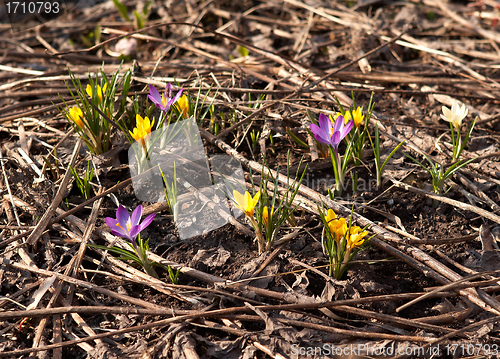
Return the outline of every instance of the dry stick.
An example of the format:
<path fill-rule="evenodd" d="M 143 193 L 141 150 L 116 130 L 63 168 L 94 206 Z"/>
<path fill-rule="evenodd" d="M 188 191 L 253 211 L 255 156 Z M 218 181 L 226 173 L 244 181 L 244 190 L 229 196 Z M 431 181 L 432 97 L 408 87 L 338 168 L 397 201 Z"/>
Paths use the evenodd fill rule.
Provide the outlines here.
<path fill-rule="evenodd" d="M 22 270 L 26 270 L 35 273 L 46 276 L 55 276 L 59 279 L 78 286 L 92 290 L 129 303 L 149 309 L 156 310 L 155 315 L 162 312 L 171 313 L 172 309 L 156 305 L 137 298 L 134 298 L 111 291 L 85 281 L 79 280 L 62 274 L 12 262 L 6 259 L 2 259 L 3 264 Z M 332 302 L 315 302 L 290 304 L 255 306 L 262 310 L 297 310 L 316 309 L 326 307 L 332 307 L 340 305 L 352 305 L 384 301 L 412 299 L 422 295 L 422 293 L 403 293 L 377 296 L 354 299 L 340 300 Z M 85 312 L 88 310 L 93 314 L 91 307 L 63 307 L 63 308 L 37 309 L 29 311 L 23 311 L 22 317 L 31 316 L 43 316 L 48 313 L 51 314 L 75 312 Z M 8 318 L 12 315 L 17 318 L 16 313 L 21 313 L 21 311 L 16 312 L 0 312 L 0 319 L 4 318 Z M 283 300 L 289 300 L 290 296 L 280 293 L 275 293 L 278 294 L 268 297 Z M 437 293 L 432 297 L 439 297 L 454 296 L 451 293 Z M 239 290 L 253 291 L 255 287 L 245 286 L 239 286 Z M 238 308 L 230 308 L 227 310 L 235 310 L 236 313 Z M 245 307 L 239 307 L 245 311 Z M 262 295 L 262 292 L 256 294 Z M 266 290 L 264 292 L 272 292 Z"/>
<path fill-rule="evenodd" d="M 0 123 L 8 121 L 16 120 L 20 118 L 23 118 L 30 117 L 61 108 L 62 107 L 66 105 L 72 105 L 76 104 L 76 100 L 69 100 L 71 101 L 66 101 L 66 103 L 62 102 L 58 103 L 38 109 L 34 110 L 30 110 L 25 112 L 19 113 L 12 115 L 0 118 Z"/>
<path fill-rule="evenodd" d="M 53 330 L 54 328 L 53 342 L 57 344 L 58 343 L 62 343 L 62 327 L 61 316 L 57 315 L 53 317 Z M 53 359 L 62 359 L 62 348 L 55 348 L 53 352 Z M 94 347 L 87 348 L 91 350 L 94 349 L 92 348 Z"/>
<path fill-rule="evenodd" d="M 64 275 L 69 276 L 73 274 L 77 274 L 77 270 L 80 265 L 87 242 L 94 228 L 102 198 L 95 202 L 91 214 L 89 224 L 86 230 L 77 255 L 72 258 L 71 261 L 65 270 Z M 35 348 L 39 346 L 39 343 L 46 325 L 48 321 L 47 318 L 42 318 L 37 328 L 32 347 Z M 52 307 L 56 302 L 63 288 L 64 283 L 63 281 L 59 281 L 56 286 L 53 294 L 47 305 L 47 308 Z M 94 335 L 95 333 L 86 323 L 82 328 L 90 335 Z M 75 153 L 78 153 L 78 150 L 73 153 L 72 163 L 71 166 L 74 166 L 74 159 L 76 159 Z M 72 298 L 72 293 L 67 297 L 69 302 Z M 75 148 L 80 147 L 78 143 Z M 102 342 L 97 344 L 103 344 Z"/>
<path fill-rule="evenodd" d="M 435 332 L 442 332 L 449 333 L 455 330 L 430 324 L 418 322 L 417 320 L 411 319 L 399 318 L 395 316 L 370 311 L 359 308 L 352 307 L 348 306 L 337 306 L 332 308 L 333 310 L 365 317 L 378 320 L 384 322 L 389 322 L 405 326 L 408 326 L 428 330 Z"/>
<path fill-rule="evenodd" d="M 112 314 L 135 315 L 167 316 L 192 314 L 193 313 L 199 312 L 194 310 L 180 310 L 171 308 L 159 309 L 154 309 L 131 307 L 107 306 L 66 306 L 64 307 L 55 307 L 43 309 L 38 309 L 18 311 L 14 311 L 0 312 L 0 320 L 18 319 L 28 317 L 34 318 L 75 313 L 95 315 L 100 314 Z"/>
<path fill-rule="evenodd" d="M 103 192 L 67 211 L 55 218 L 50 221 L 47 225 L 52 225 L 73 214 L 84 208 L 86 206 L 92 203 L 100 198 L 105 196 L 126 186 L 132 183 L 132 177 L 123 181 Z M 4 241 L 0 242 L 0 248 L 1 248 L 21 238 L 25 237 L 31 233 L 32 233 L 32 230 L 28 230 L 28 231 L 12 237 Z M 142 174 L 135 177 L 139 178 Z"/>
<path fill-rule="evenodd" d="M 358 57 L 358 58 L 342 66 L 336 70 L 325 75 L 320 78 L 306 88 L 309 89 L 316 86 L 326 79 L 355 64 L 362 59 L 367 57 L 372 54 L 389 45 L 395 42 L 401 38 L 405 33 L 403 30 L 399 35 L 387 42 L 382 44 Z"/>
<path fill-rule="evenodd" d="M 4 177 L 5 182 L 5 186 L 9 195 L 12 205 L 12 209 L 8 201 L 4 196 L 3 204 L 6 211 L 7 216 L 8 220 L 8 224 L 12 223 L 14 220 L 12 213 L 14 214 L 16 221 L 18 225 L 20 224 L 19 217 L 18 217 L 12 194 L 8 180 L 4 165 L 4 161 L 2 159 L 2 152 L 0 148 L 0 163 Z M 24 248 L 19 248 L 18 253 L 24 262 L 29 265 L 35 265 L 34 261 L 31 258 L 27 250 L 23 247 Z M 2 181 L 0 181 L 0 189 L 3 189 L 4 185 Z"/>
<path fill-rule="evenodd" d="M 104 288 L 102 288 L 94 284 L 68 276 L 63 274 L 37 268 L 38 267 L 24 265 L 19 263 L 16 263 L 2 257 L 2 263 L 9 266 L 22 270 L 26 270 L 41 275 L 49 276 L 54 276 L 58 279 L 78 286 L 90 290 L 130 303 L 134 305 L 141 306 L 145 308 L 161 309 L 165 309 L 167 308 L 157 305 L 153 304 L 143 300 L 125 295 L 120 294 Z"/>
<path fill-rule="evenodd" d="M 443 244 L 452 244 L 457 243 L 474 240 L 478 237 L 477 233 L 473 234 L 460 237 L 455 238 L 443 239 L 428 239 L 430 240 L 422 239 L 415 240 L 411 239 L 405 241 L 409 244 L 415 245 L 424 244 L 438 245 Z M 386 226 L 387 229 L 391 226 Z M 393 230 L 392 228 L 389 229 Z"/>
<path fill-rule="evenodd" d="M 420 50 L 426 52 L 440 60 L 451 64 L 463 70 L 479 81 L 489 81 L 496 86 L 498 90 L 499 85 L 496 81 L 490 78 L 484 76 L 473 70 L 469 67 L 464 64 L 465 61 L 446 52 L 440 50 L 436 50 L 431 47 L 424 41 L 416 39 L 408 35 L 404 35 L 403 39 L 407 41 L 397 41 L 397 44 L 403 46 Z M 393 28 L 390 30 L 394 33 L 398 33 L 400 31 Z M 498 97 L 488 93 L 488 97 L 494 98 Z M 494 91 L 496 89 L 489 89 L 490 91 Z M 380 37 L 384 39 L 384 36 Z"/>
<path fill-rule="evenodd" d="M 368 332 L 349 330 L 341 329 L 323 325 L 301 321 L 282 318 L 275 318 L 280 322 L 298 327 L 308 328 L 309 329 L 314 329 L 325 332 L 336 334 L 346 335 L 349 338 L 364 338 L 373 340 L 374 339 L 391 340 L 398 341 L 405 340 L 413 342 L 423 342 L 434 343 L 435 338 L 415 336 L 398 335 L 386 334 L 382 333 Z"/>
<path fill-rule="evenodd" d="M 282 64 L 283 66 L 291 68 L 303 74 L 309 73 L 310 71 L 306 69 L 299 63 L 289 60 L 285 60 L 278 55 L 266 50 L 261 49 L 236 38 L 223 34 L 211 31 L 199 26 L 187 23 L 179 23 L 180 24 L 198 27 L 208 32 L 211 32 L 220 36 L 227 37 L 234 42 L 239 43 L 246 47 L 251 48 L 258 53 L 263 55 L 278 63 Z M 215 61 L 226 64 L 233 68 L 247 73 L 269 83 L 276 83 L 276 80 L 270 77 L 263 75 L 259 72 L 251 70 L 246 66 L 239 66 L 236 64 L 225 60 L 186 44 L 182 44 L 176 43 L 175 46 L 191 51 Z M 135 37 L 147 40 L 170 44 L 174 43 L 170 40 L 162 39 L 151 36 L 141 35 L 135 35 L 132 37 Z M 258 66 L 258 67 L 272 72 L 277 75 L 285 73 L 287 74 L 281 76 L 286 78 L 291 76 L 282 69 L 277 70 L 268 66 Z M 338 92 L 336 94 L 339 100 L 347 104 L 350 104 L 350 99 L 342 93 Z M 297 93 L 296 88 L 290 85 L 282 84 L 283 87 L 295 90 L 294 94 Z M 113 33 L 128 34 L 126 32 L 119 30 L 112 30 Z M 315 96 L 320 101 L 324 100 L 321 96 Z M 166 23 L 163 25 L 176 24 L 176 23 Z M 297 85 L 299 85 L 299 81 L 297 77 Z M 111 28 L 107 30 L 111 32 Z M 114 38 L 113 41 L 118 38 Z"/>
<path fill-rule="evenodd" d="M 117 259 L 112 256 L 108 256 L 107 259 L 111 264 L 113 269 L 117 272 L 122 274 L 124 277 L 137 283 L 140 283 L 151 287 L 162 293 L 178 299 L 181 301 L 190 301 L 181 295 L 177 295 L 175 292 L 175 288 L 168 288 L 164 282 L 151 276 L 144 272 L 134 268 L 135 267 L 130 266 L 122 261 Z M 97 248 L 92 248 L 104 258 L 105 251 Z M 75 221 L 74 224 L 80 227 L 80 223 Z M 103 263 L 99 262 L 96 264 L 100 265 Z M 141 278 L 141 280 L 137 280 L 137 277 Z M 72 218 L 68 217 L 71 222 Z M 113 276 L 109 272 L 108 276 L 109 275 Z M 117 268 L 124 268 L 122 270 Z"/>
<path fill-rule="evenodd" d="M 500 102 L 500 99 L 491 98 L 483 96 L 471 95 L 464 95 L 439 91 L 431 91 L 427 92 L 416 90 L 397 90 L 373 88 L 358 88 L 339 86 L 323 88 L 304 89 L 300 92 L 306 93 L 325 92 L 347 92 L 351 91 L 371 93 L 371 92 L 380 93 L 398 93 L 413 96 L 421 96 L 426 97 L 430 94 L 438 94 L 463 98 L 482 100 L 490 102 Z M 294 94 L 297 90 L 287 89 L 279 89 L 281 90 L 234 88 L 214 86 L 210 90 L 221 92 L 227 92 L 239 94 L 254 94 L 259 95 L 263 94 L 282 95 Z M 132 79 L 141 82 L 158 86 L 165 86 L 165 82 L 150 79 L 136 76 L 133 76 Z M 247 101 L 237 101 L 232 104 L 237 106 L 241 110 L 252 111 L 252 109 L 245 106 L 242 104 L 255 103 Z M 199 87 L 184 87 L 184 91 L 198 92 Z M 414 78 L 420 82 L 425 82 L 429 79 L 433 78 L 418 77 Z M 149 94 L 149 91 L 139 91 L 137 95 L 144 95 Z M 226 101 L 216 100 L 215 104 L 228 104 Z M 318 101 L 314 99 L 300 99 L 304 101 Z M 397 82 L 398 76 L 393 76 L 394 82 Z M 348 72 L 348 74 L 358 75 L 359 73 Z M 31 97 L 30 93 L 26 93 L 25 97 Z M 463 83 L 463 80 L 457 80 L 456 83 Z M 201 89 L 204 90 L 209 90 L 208 86 Z M 376 77 L 373 81 L 377 81 L 380 77 Z M 179 90 L 174 85 L 173 90 Z M 39 96 L 35 92 L 32 96 Z M 182 83 L 181 79 L 176 80 Z M 0 93 L 0 98 L 4 97 Z M 492 117 L 489 121 L 496 118 Z M 480 120 L 477 124 L 482 123 Z M 165 80 L 170 79 L 165 77 Z"/>
<path fill-rule="evenodd" d="M 73 167 L 76 161 L 82 142 L 81 138 L 79 138 L 76 144 L 69 164 L 65 174 L 63 180 L 60 185 L 57 193 L 53 201 L 49 207 L 40 220 L 36 227 L 27 238 L 26 242 L 31 245 L 35 244 L 47 226 L 48 226 L 54 212 L 59 205 L 63 198 L 67 188 L 67 186 L 72 175 L 69 167 Z"/>
<path fill-rule="evenodd" d="M 129 32 L 121 32 L 122 35 L 105 41 L 90 48 L 83 50 L 76 50 L 54 54 L 58 55 L 70 53 L 85 52 L 99 48 L 107 43 L 115 41 L 124 37 L 149 31 L 149 30 L 164 26 L 179 25 L 184 25 L 194 27 L 229 40 L 252 50 L 286 67 L 291 68 L 301 73 L 306 73 L 310 72 L 299 63 L 292 60 L 288 60 L 277 54 L 271 51 L 262 49 L 246 41 L 240 39 L 236 37 L 208 29 L 204 27 L 190 23 L 182 22 L 165 22 L 135 31 Z M 210 54 L 189 46 L 189 50 L 200 53 L 204 56 L 227 64 L 233 68 L 240 70 L 242 70 L 242 68 L 235 64 L 220 58 L 216 58 Z M 174 44 L 172 40 L 161 39 L 148 36 L 152 40 L 172 44 L 178 47 L 187 49 L 185 48 L 188 46 L 177 43 Z M 247 69 L 246 72 L 255 76 L 262 78 L 261 74 Z M 269 78 L 267 82 L 274 82 L 274 80 Z"/>
<path fill-rule="evenodd" d="M 431 295 L 442 291 L 446 291 L 458 287 L 458 285 L 471 280 L 482 277 L 486 275 L 491 275 L 499 273 L 500 271 L 494 271 L 490 272 L 482 272 L 478 274 L 468 276 L 456 281 L 442 286 L 437 288 L 432 291 L 401 306 L 395 309 L 397 313 L 427 298 Z M 495 282 L 499 280 L 496 278 Z M 471 287 L 470 282 L 468 286 Z M 483 285 L 483 283 L 480 284 Z"/>
<path fill-rule="evenodd" d="M 100 198 L 105 196 L 118 190 L 132 183 L 132 178 L 128 178 L 105 191 L 84 202 L 69 210 L 61 214 L 57 217 L 51 220 L 48 224 L 49 225 L 56 223 L 69 216 L 77 212 L 82 209 L 86 206 L 93 203 Z M 31 234 L 33 230 L 29 230 L 25 232 L 0 242 L 0 248 L 1 248 L 17 240 L 27 236 Z M 139 179 L 155 170 L 155 168 L 152 168 L 134 177 L 134 179 Z M 0 159 L 1 157 L 1 151 L 0 153 Z M 74 130 L 72 129 L 70 132 Z"/>
<path fill-rule="evenodd" d="M 0 308 L 2 308 L 2 307 L 10 302 L 9 299 L 12 300 L 20 296 L 26 292 L 38 286 L 42 283 L 42 280 L 37 280 L 36 282 L 29 284 L 25 285 L 24 288 L 23 288 L 12 294 L 7 294 L 9 295 L 2 297 L 6 299 L 0 299 Z"/>
<path fill-rule="evenodd" d="M 274 249 L 274 250 L 261 264 L 250 276 L 248 279 L 254 278 L 260 274 L 269 264 L 279 253 L 284 246 L 286 244 L 283 244 Z"/>
<path fill-rule="evenodd" d="M 454 175 L 456 177 L 460 180 L 460 182 L 469 188 L 476 196 L 484 201 L 495 211 L 496 211 L 500 210 L 500 206 L 499 206 L 492 200 L 481 190 L 471 181 L 459 172 L 455 172 Z"/>
<path fill-rule="evenodd" d="M 275 354 L 274 353 L 271 349 L 270 349 L 259 342 L 257 341 L 253 341 L 252 344 L 253 345 L 258 349 L 262 351 L 273 359 L 288 359 L 279 353 Z"/>
<path fill-rule="evenodd" d="M 0 357 L 18 356 L 34 352 L 45 351 L 57 348 L 71 346 L 76 344 L 123 334 L 142 331 L 157 327 L 161 327 L 169 325 L 173 323 L 182 322 L 187 320 L 208 317 L 217 317 L 225 315 L 227 313 L 234 313 L 240 311 L 249 311 L 251 309 L 244 307 L 238 308 L 230 308 L 192 314 L 179 316 L 158 321 L 142 325 L 116 330 L 112 332 L 104 333 L 75 340 L 45 346 L 38 348 L 32 348 L 0 353 Z M 431 337 L 417 336 L 395 335 L 379 333 L 355 331 L 335 328 L 327 326 L 295 320 L 276 318 L 281 322 L 301 327 L 319 330 L 326 332 L 344 335 L 348 337 L 355 337 L 371 339 L 385 339 L 399 341 L 425 342 L 432 343 L 437 339 Z M 266 309 L 269 307 L 265 306 L 258 309 Z"/>
<path fill-rule="evenodd" d="M 403 240 L 396 235 L 387 231 L 359 214 L 353 213 L 353 219 L 363 226 L 369 225 L 371 230 L 376 233 L 378 237 L 398 243 L 402 248 L 413 256 L 416 260 L 404 255 L 398 250 L 377 238 L 372 238 L 371 242 L 380 248 L 400 258 L 426 275 L 436 280 L 440 283 L 446 284 L 451 280 L 458 280 L 462 277 L 421 250 L 404 244 Z M 201 135 L 210 143 L 218 147 L 225 152 L 238 160 L 256 172 L 262 172 L 264 176 L 270 173 L 275 178 L 282 183 L 287 183 L 286 177 L 272 170 L 263 168 L 260 164 L 248 160 L 222 141 L 217 139 L 205 130 L 200 129 Z M 310 198 L 317 198 L 331 208 L 348 218 L 351 214 L 350 210 L 309 188 L 303 185 L 299 185 L 298 192 Z M 496 314 L 500 314 L 500 312 L 490 307 L 484 303 L 472 289 L 460 290 L 461 295 L 466 295 L 470 300 L 482 308 Z M 425 266 L 419 262 L 417 260 L 423 262 Z"/>
<path fill-rule="evenodd" d="M 495 214 L 475 206 L 470 205 L 459 201 L 454 200 L 444 196 L 438 195 L 434 193 L 414 187 L 410 185 L 400 182 L 393 178 L 389 176 L 383 176 L 390 179 L 396 187 L 408 190 L 408 191 L 425 196 L 429 198 L 437 200 L 451 205 L 460 209 L 470 211 L 479 214 L 479 215 L 489 219 L 494 222 L 500 224 L 500 216 L 495 215 Z"/>
<path fill-rule="evenodd" d="M 479 26 L 473 25 L 472 22 L 468 21 L 460 16 L 456 13 L 448 8 L 444 2 L 438 0 L 433 2 L 433 5 L 438 6 L 447 16 L 451 18 L 455 21 L 463 26 L 472 30 L 481 36 L 488 39 L 497 42 L 495 43 L 500 43 L 500 37 L 498 32 L 491 31 L 485 30 Z"/>
<path fill-rule="evenodd" d="M 429 317 L 421 317 L 413 319 L 423 323 L 434 324 L 436 325 L 439 324 L 443 325 L 448 324 L 456 324 L 462 322 L 471 315 L 474 310 L 474 306 L 469 306 L 468 308 L 460 311 L 456 311 L 438 315 Z"/>
<path fill-rule="evenodd" d="M 83 237 L 78 251 L 75 257 L 71 260 L 70 265 L 69 275 L 73 274 L 76 278 L 78 276 L 78 272 L 85 254 L 86 246 L 95 227 L 95 225 L 103 199 L 102 197 L 94 203 L 88 224 L 84 231 Z M 78 325 L 81 328 L 89 335 L 96 335 L 93 330 L 78 313 L 72 313 L 71 316 Z M 66 297 L 61 299 L 64 306 L 71 306 L 72 298 L 74 294 L 74 285 L 70 285 L 70 290 Z M 96 344 L 101 347 L 108 348 L 108 345 L 100 340 L 96 340 Z M 99 194 L 103 191 L 100 187 Z M 83 348 L 88 351 L 89 348 Z"/>
<path fill-rule="evenodd" d="M 182 290 L 190 292 L 201 292 L 212 293 L 216 294 L 220 296 L 224 296 L 229 297 L 236 300 L 247 301 L 257 305 L 262 304 L 262 302 L 254 300 L 240 296 L 227 292 L 221 290 L 201 287 L 185 285 L 175 284 L 171 284 L 162 282 L 160 287 L 160 285 L 153 286 L 149 281 L 144 280 L 140 280 L 134 277 L 131 277 L 129 273 L 123 271 L 113 267 L 113 271 L 114 270 L 123 276 L 116 275 L 109 272 L 93 270 L 84 270 L 84 272 L 93 273 L 104 275 L 118 280 L 125 281 L 129 281 L 134 283 L 153 287 L 158 290 L 158 288 L 167 288 L 175 291 L 176 289 L 179 293 Z M 93 259 L 94 264 L 99 264 L 98 260 Z M 123 265 L 123 262 L 120 261 L 115 261 L 117 267 L 119 262 Z M 87 260 L 91 261 L 91 258 L 87 258 Z"/>

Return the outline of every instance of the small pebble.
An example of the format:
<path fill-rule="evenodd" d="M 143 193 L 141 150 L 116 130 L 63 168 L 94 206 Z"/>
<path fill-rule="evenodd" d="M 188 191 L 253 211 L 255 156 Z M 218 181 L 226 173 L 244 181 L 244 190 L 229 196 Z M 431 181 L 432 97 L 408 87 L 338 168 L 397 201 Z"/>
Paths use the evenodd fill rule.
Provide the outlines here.
<path fill-rule="evenodd" d="M 172 243 L 176 243 L 178 240 L 178 238 L 173 234 L 167 234 L 165 238 L 165 241 L 172 242 Z"/>
<path fill-rule="evenodd" d="M 317 250 L 321 250 L 322 248 L 322 244 L 318 242 L 314 242 L 311 246 L 313 249 Z"/>
<path fill-rule="evenodd" d="M 304 238 L 302 237 L 298 239 L 298 240 L 291 244 L 291 248 L 295 251 L 300 251 L 305 247 L 306 243 Z"/>
<path fill-rule="evenodd" d="M 389 206 L 395 205 L 394 204 L 394 198 L 393 200 L 392 198 L 388 200 L 387 203 Z"/>

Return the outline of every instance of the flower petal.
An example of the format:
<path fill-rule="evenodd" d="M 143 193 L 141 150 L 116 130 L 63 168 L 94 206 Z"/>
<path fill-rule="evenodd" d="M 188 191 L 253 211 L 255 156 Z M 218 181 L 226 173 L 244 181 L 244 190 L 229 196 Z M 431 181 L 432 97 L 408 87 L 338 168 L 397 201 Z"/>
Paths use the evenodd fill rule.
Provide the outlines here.
<path fill-rule="evenodd" d="M 341 139 L 343 139 L 351 130 L 354 124 L 352 120 L 351 120 L 342 128 L 341 133 Z"/>
<path fill-rule="evenodd" d="M 173 104 L 177 102 L 181 96 L 183 92 L 183 88 L 181 88 L 174 98 L 173 97 L 170 101 L 169 99 L 168 105 L 169 107 Z"/>
<path fill-rule="evenodd" d="M 131 225 L 134 226 L 139 225 L 142 215 L 143 209 L 142 205 L 140 205 L 136 207 L 136 208 L 133 212 L 131 217 Z"/>
<path fill-rule="evenodd" d="M 334 219 L 337 218 L 336 214 L 332 209 L 328 209 L 327 215 L 326 218 L 327 222 L 329 222 Z"/>
<path fill-rule="evenodd" d="M 88 96 L 92 97 L 92 88 L 90 84 L 87 84 L 86 91 L 86 92 L 88 95 Z"/>
<path fill-rule="evenodd" d="M 444 120 L 448 122 L 451 122 L 451 120 L 443 114 L 441 114 L 440 117 Z"/>
<path fill-rule="evenodd" d="M 122 230 L 120 227 L 116 226 L 111 231 L 112 234 L 119 237 L 129 239 L 129 240 L 131 239 L 130 234 L 126 231 Z"/>
<path fill-rule="evenodd" d="M 342 129 L 344 125 L 344 117 L 341 115 L 339 115 L 336 120 L 334 125 L 333 126 L 333 131 L 336 132 L 342 130 Z"/>
<path fill-rule="evenodd" d="M 322 130 L 324 132 L 329 133 L 329 131 L 332 126 L 332 124 L 330 120 L 326 115 L 322 114 L 320 114 L 319 119 L 319 126 Z"/>
<path fill-rule="evenodd" d="M 249 192 L 247 191 L 246 190 L 244 197 L 244 204 L 245 212 L 249 212 L 251 209 L 252 202 L 252 198 Z"/>
<path fill-rule="evenodd" d="M 117 210 L 116 215 L 117 222 L 125 229 L 127 228 L 126 226 L 127 222 L 130 218 L 128 211 L 122 206 L 120 205 Z"/>
<path fill-rule="evenodd" d="M 255 207 L 257 204 L 260 198 L 261 194 L 260 190 L 259 192 L 256 193 L 252 200 L 252 207 Z"/>
<path fill-rule="evenodd" d="M 105 220 L 106 224 L 112 229 L 114 229 L 114 226 L 115 228 L 118 222 L 117 220 L 111 217 L 106 217 Z"/>
<path fill-rule="evenodd" d="M 341 133 L 338 131 L 337 131 L 333 133 L 331 137 L 331 145 L 336 152 L 338 149 L 338 147 L 342 139 L 341 137 Z"/>
<path fill-rule="evenodd" d="M 467 116 L 468 112 L 468 108 L 465 107 L 465 103 L 463 106 L 462 104 L 461 113 L 461 117 L 464 118 Z"/>
<path fill-rule="evenodd" d="M 148 97 L 153 103 L 162 105 L 161 104 L 161 96 L 157 89 L 154 86 L 150 85 L 149 84 L 149 89 L 150 95 L 149 93 Z"/>
<path fill-rule="evenodd" d="M 445 117 L 449 119 L 451 119 L 452 115 L 452 111 L 445 106 L 442 106 L 442 111 Z"/>
<path fill-rule="evenodd" d="M 243 211 L 245 210 L 243 205 L 245 200 L 243 195 L 237 191 L 235 190 L 233 190 L 233 196 L 236 203 L 236 207 Z"/>
<path fill-rule="evenodd" d="M 130 230 L 130 235 L 129 233 L 130 238 L 134 238 L 134 240 L 141 231 L 141 229 L 139 225 L 134 225 L 136 226 L 132 226 L 132 228 Z"/>
<path fill-rule="evenodd" d="M 172 93 L 173 91 L 171 83 L 167 83 L 166 87 L 165 88 L 165 94 L 167 97 L 167 88 L 168 90 L 168 99 L 171 99 L 172 97 Z"/>
<path fill-rule="evenodd" d="M 318 126 L 314 124 L 311 124 L 310 127 L 311 131 L 313 132 L 314 136 L 318 142 L 324 143 L 326 144 L 330 144 L 330 137 L 328 133 Z"/>
<path fill-rule="evenodd" d="M 155 217 L 156 213 L 153 213 L 145 218 L 143 222 L 141 223 L 139 227 L 140 227 L 140 232 L 150 225 Z"/>

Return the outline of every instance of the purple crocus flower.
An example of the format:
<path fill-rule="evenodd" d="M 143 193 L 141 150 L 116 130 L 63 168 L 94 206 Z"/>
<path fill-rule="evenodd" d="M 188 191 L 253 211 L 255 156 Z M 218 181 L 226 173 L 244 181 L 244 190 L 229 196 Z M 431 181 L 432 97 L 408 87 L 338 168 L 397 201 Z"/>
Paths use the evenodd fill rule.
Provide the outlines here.
<path fill-rule="evenodd" d="M 168 83 L 165 88 L 164 94 L 162 96 L 155 87 L 149 84 L 149 89 L 150 93 L 148 97 L 156 106 L 158 108 L 164 113 L 168 112 L 169 108 L 181 97 L 183 91 L 182 87 L 177 94 L 172 99 L 172 87 L 170 83 Z"/>
<path fill-rule="evenodd" d="M 111 233 L 117 236 L 129 240 L 136 248 L 136 238 L 139 234 L 142 231 L 151 224 L 155 216 L 155 212 L 147 217 L 140 223 L 143 210 L 142 205 L 139 205 L 133 212 L 131 217 L 128 212 L 121 204 L 116 211 L 116 219 L 110 217 L 106 217 L 105 220 L 107 224 L 111 229 Z"/>
<path fill-rule="evenodd" d="M 344 117 L 340 114 L 333 125 L 332 122 L 326 115 L 320 113 L 319 122 L 319 126 L 311 123 L 310 128 L 318 142 L 324 143 L 331 146 L 336 153 L 338 153 L 338 147 L 340 143 L 344 138 L 349 133 L 353 126 L 353 120 L 349 121 L 345 126 L 344 123 Z"/>

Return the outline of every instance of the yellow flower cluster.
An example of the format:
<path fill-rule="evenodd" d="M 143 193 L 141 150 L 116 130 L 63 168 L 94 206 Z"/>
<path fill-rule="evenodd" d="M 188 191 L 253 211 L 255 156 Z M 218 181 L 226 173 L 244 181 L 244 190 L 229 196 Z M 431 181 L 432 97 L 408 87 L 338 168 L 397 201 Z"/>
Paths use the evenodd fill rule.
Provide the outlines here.
<path fill-rule="evenodd" d="M 361 228 L 358 226 L 351 226 L 348 234 L 348 227 L 345 218 L 337 218 L 337 216 L 333 210 L 329 209 L 326 216 L 326 219 L 330 233 L 337 243 L 339 243 L 345 235 L 347 242 L 346 246 L 348 249 L 352 249 L 356 247 L 360 247 L 364 243 L 366 235 L 368 235 L 368 231 L 364 231 L 360 233 Z"/>
<path fill-rule="evenodd" d="M 136 116 L 136 126 L 133 131 L 129 131 L 132 137 L 144 147 L 146 142 L 149 138 L 152 128 L 154 124 L 154 117 L 152 121 L 147 117 L 143 118 L 138 114 Z"/>
<path fill-rule="evenodd" d="M 363 113 L 363 108 L 358 106 L 355 110 L 352 111 L 354 124 L 356 128 L 360 128 L 359 127 L 364 119 L 365 115 Z M 344 121 L 346 125 L 351 119 L 351 113 L 350 111 L 346 111 L 344 115 Z M 335 116 L 330 116 L 330 120 L 331 120 L 333 124 L 337 118 L 342 115 L 340 112 L 336 112 Z"/>
<path fill-rule="evenodd" d="M 105 93 L 107 88 L 107 82 L 103 87 L 102 89 L 100 85 L 97 85 L 97 94 L 101 103 L 103 102 L 103 93 Z M 87 91 L 88 96 L 92 98 L 92 94 L 93 94 L 92 88 L 90 84 L 88 84 L 86 88 L 86 93 Z"/>

